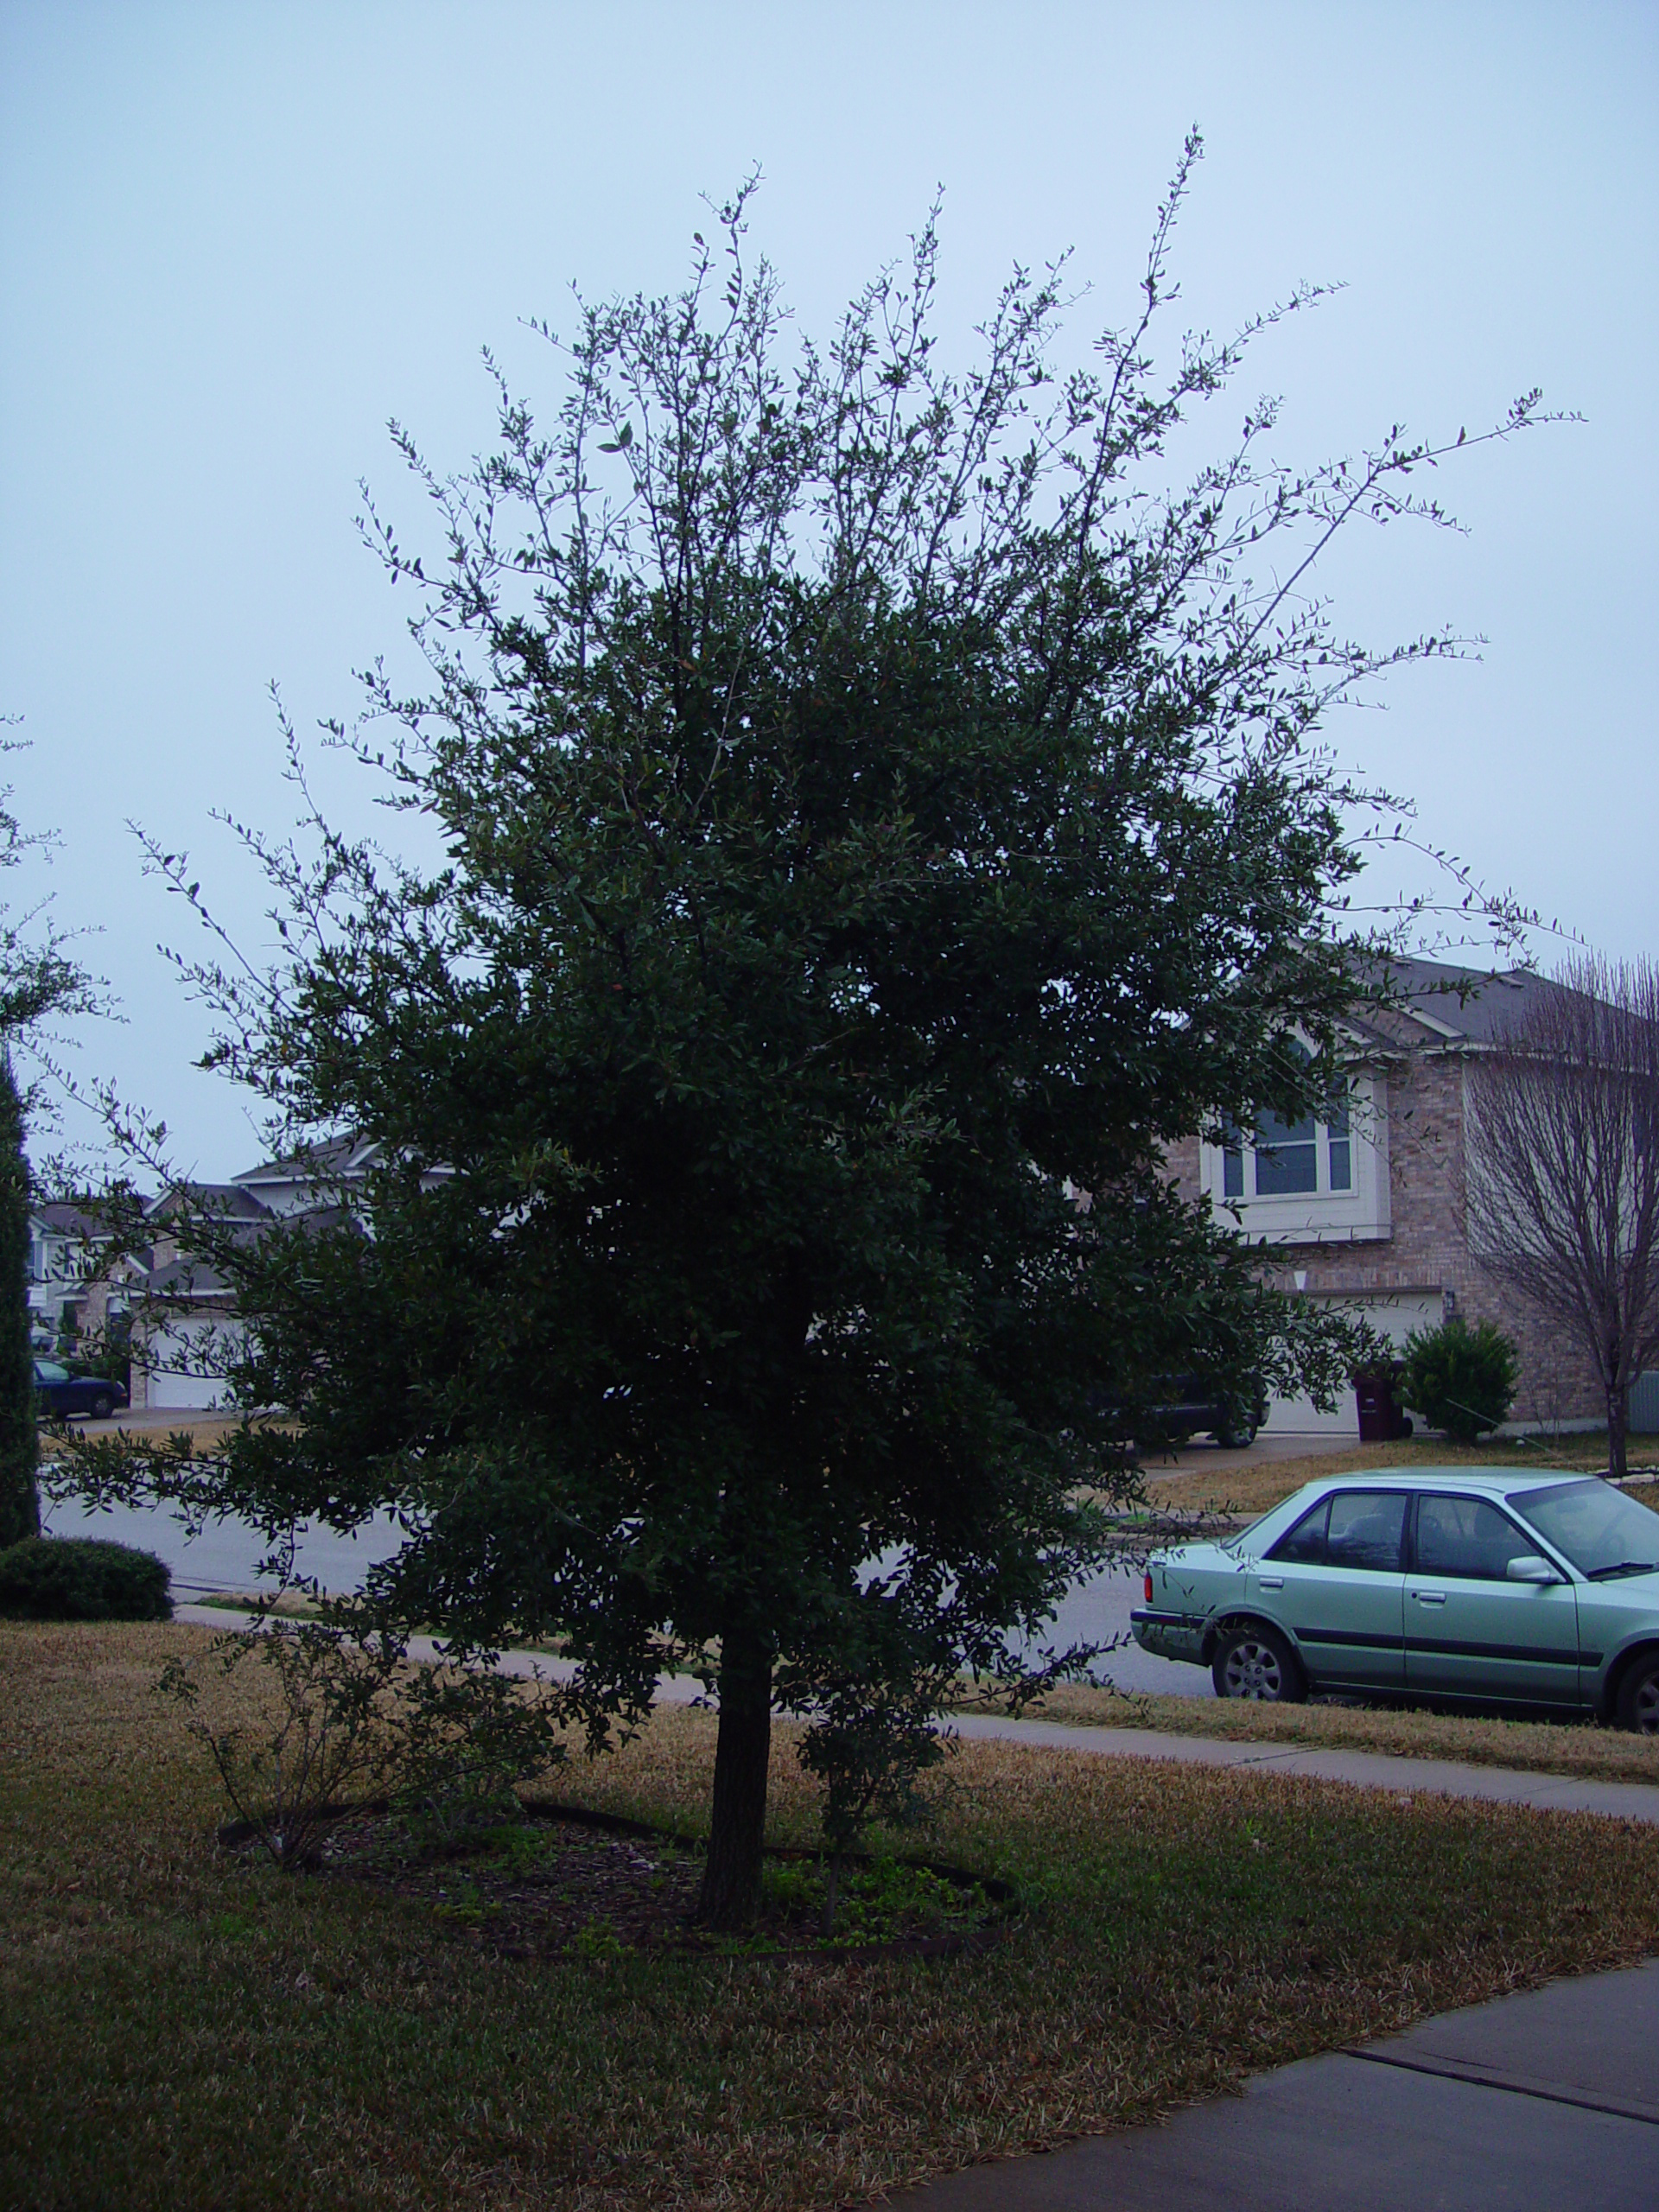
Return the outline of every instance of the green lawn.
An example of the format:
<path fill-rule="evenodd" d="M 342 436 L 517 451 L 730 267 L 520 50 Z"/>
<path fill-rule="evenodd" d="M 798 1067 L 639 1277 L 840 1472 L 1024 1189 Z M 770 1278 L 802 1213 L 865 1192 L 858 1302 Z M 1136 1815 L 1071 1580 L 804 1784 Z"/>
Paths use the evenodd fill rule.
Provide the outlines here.
<path fill-rule="evenodd" d="M 1267 1777 L 972 1745 L 949 1764 L 930 1848 L 1021 1885 L 1027 1912 L 999 1950 L 947 1960 L 500 1959 L 415 1902 L 276 1873 L 214 1850 L 217 1793 L 151 1682 L 166 1653 L 207 1640 L 189 1627 L 46 1628 L 0 1627 L 0 1907 L 2 1910 L 0 2201 L 37 2208 L 496 2208 L 829 2207 L 982 2157 L 1135 2120 L 1236 2085 L 1243 2074 L 1557 1973 L 1627 1961 L 1659 1948 L 1659 1834 L 1631 1824 L 1395 1796 Z M 667 1711 L 622 1758 L 568 1776 L 557 1794 L 696 1827 L 706 1802 L 713 1734 L 708 1715 Z M 773 1829 L 779 1839 L 809 1840 L 817 1808 L 785 1735 L 778 1748 Z"/>

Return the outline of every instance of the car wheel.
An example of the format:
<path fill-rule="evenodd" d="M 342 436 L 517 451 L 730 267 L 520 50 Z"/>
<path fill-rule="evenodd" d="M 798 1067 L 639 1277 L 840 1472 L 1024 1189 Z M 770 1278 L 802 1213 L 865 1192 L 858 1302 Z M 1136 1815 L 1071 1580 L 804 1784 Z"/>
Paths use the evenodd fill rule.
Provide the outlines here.
<path fill-rule="evenodd" d="M 1217 1647 L 1211 1670 L 1217 1697 L 1278 1702 L 1302 1702 L 1307 1692 L 1300 1665 L 1287 1641 L 1276 1631 L 1265 1626 L 1252 1624 L 1227 1632 Z"/>
<path fill-rule="evenodd" d="M 1659 1652 L 1647 1652 L 1630 1667 L 1621 1686 L 1618 1700 L 1618 1718 L 1622 1727 L 1649 1736 L 1659 1735 Z"/>
<path fill-rule="evenodd" d="M 90 1400 L 88 1411 L 92 1418 L 101 1420 L 109 1418 L 114 1411 L 114 1398 L 107 1392 L 99 1392 Z"/>
<path fill-rule="evenodd" d="M 1215 1431 L 1216 1442 L 1221 1449 L 1248 1449 L 1254 1444 L 1257 1432 L 1254 1423 L 1242 1427 L 1224 1427 Z"/>

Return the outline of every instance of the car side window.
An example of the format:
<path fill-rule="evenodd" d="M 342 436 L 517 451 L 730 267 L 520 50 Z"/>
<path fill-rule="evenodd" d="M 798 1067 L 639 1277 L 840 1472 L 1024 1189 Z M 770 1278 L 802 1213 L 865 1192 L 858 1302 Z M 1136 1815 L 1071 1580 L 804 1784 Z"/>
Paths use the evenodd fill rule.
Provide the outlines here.
<path fill-rule="evenodd" d="M 1325 1558 L 1327 1519 L 1331 1503 L 1328 1497 L 1321 1500 L 1299 1520 L 1293 1529 L 1273 1547 L 1268 1555 L 1273 1560 L 1309 1565 L 1324 1564 Z"/>
<path fill-rule="evenodd" d="M 1414 1548 L 1416 1569 L 1421 1573 L 1462 1579 L 1504 1580 L 1512 1558 L 1537 1554 L 1537 1539 L 1523 1534 L 1502 1511 L 1484 1500 L 1469 1497 L 1425 1494 L 1419 1500 Z"/>
<path fill-rule="evenodd" d="M 1403 1540 L 1408 1497 L 1405 1492 L 1338 1492 L 1332 1497 L 1326 1547 L 1326 1564 L 1333 1567 L 1401 1573 L 1403 1567 Z"/>

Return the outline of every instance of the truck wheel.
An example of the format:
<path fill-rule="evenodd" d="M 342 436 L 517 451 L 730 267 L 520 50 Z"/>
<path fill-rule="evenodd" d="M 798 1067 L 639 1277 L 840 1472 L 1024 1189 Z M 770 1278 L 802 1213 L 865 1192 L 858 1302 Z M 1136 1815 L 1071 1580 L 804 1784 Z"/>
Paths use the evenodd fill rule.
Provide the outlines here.
<path fill-rule="evenodd" d="M 1306 1680 L 1298 1659 L 1285 1639 L 1274 1630 L 1261 1624 L 1249 1624 L 1225 1633 L 1217 1648 L 1212 1666 L 1212 1679 L 1217 1697 L 1276 1702 L 1303 1702 L 1306 1696 Z"/>

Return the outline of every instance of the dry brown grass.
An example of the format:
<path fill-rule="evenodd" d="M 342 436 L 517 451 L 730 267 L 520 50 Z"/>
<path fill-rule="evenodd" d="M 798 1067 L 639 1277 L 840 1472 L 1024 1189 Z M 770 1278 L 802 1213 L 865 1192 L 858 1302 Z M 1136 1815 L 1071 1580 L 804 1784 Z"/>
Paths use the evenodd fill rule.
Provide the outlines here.
<path fill-rule="evenodd" d="M 1351 1749 L 1612 1781 L 1659 1784 L 1659 1740 L 1582 1723 L 1499 1719 L 1400 1709 L 1320 1704 L 1275 1707 L 1234 1700 L 1123 1694 L 1080 1685 L 1056 1690 L 1033 1710 L 1033 1717 L 1069 1725 L 1154 1731 L 1232 1741 L 1295 1744 L 1311 1748 Z"/>
<path fill-rule="evenodd" d="M 984 1957 L 873 1962 L 630 1959 L 540 1963 L 490 1957 L 408 1903 L 281 1874 L 215 1851 L 216 1789 L 150 1683 L 167 1654 L 207 1641 L 188 1627 L 50 1628 L 0 1627 L 1 2056 L 9 2122 L 0 2139 L 0 2199 L 51 2212 L 99 2207 L 289 2208 L 735 2208 L 804 2212 L 990 2156 L 1147 2117 L 1268 2066 L 1558 1973 L 1623 1963 L 1659 1948 L 1659 1834 L 1634 1824 L 1366 1792 L 1279 1777 L 969 1745 L 950 1763 L 931 1847 L 1020 1884 L 1029 1910 L 1007 1943 Z M 708 1715 L 669 1710 L 615 1760 L 566 1775 L 552 1792 L 697 1829 L 705 1818 L 713 1738 Z M 773 1776 L 775 1835 L 810 1839 L 817 1800 L 781 1730 Z"/>
<path fill-rule="evenodd" d="M 141 1410 L 117 1414 L 111 1427 L 98 1424 L 91 1433 L 101 1436 L 118 1432 L 138 1442 L 158 1444 L 168 1436 L 181 1434 L 207 1447 L 218 1445 L 239 1425 L 241 1416 L 232 1414 L 199 1413 L 186 1409 L 153 1414 Z M 42 1457 L 52 1458 L 62 1450 L 62 1434 L 48 1428 L 41 1431 L 41 1444 Z M 291 1428 L 294 1424 L 288 1416 L 264 1414 L 254 1417 L 258 1426 L 281 1429 Z M 80 1434 L 86 1425 L 78 1420 L 71 1426 L 71 1434 Z"/>
<path fill-rule="evenodd" d="M 1183 1512 L 1233 1510 L 1248 1516 L 1265 1512 L 1306 1483 L 1335 1474 L 1427 1466 L 1473 1470 L 1489 1466 L 1532 1472 L 1560 1469 L 1564 1473 L 1601 1472 L 1607 1467 L 1606 1436 L 1563 1439 L 1544 1446 L 1499 1440 L 1465 1448 L 1446 1442 L 1409 1440 L 1380 1445 L 1347 1446 L 1327 1452 L 1208 1467 L 1199 1454 L 1177 1471 L 1148 1467 L 1145 1484 L 1147 1500 L 1157 1508 Z M 1659 1484 L 1632 1484 L 1630 1494 L 1659 1510 Z M 1648 1455 L 1633 1448 L 1631 1465 Z"/>

